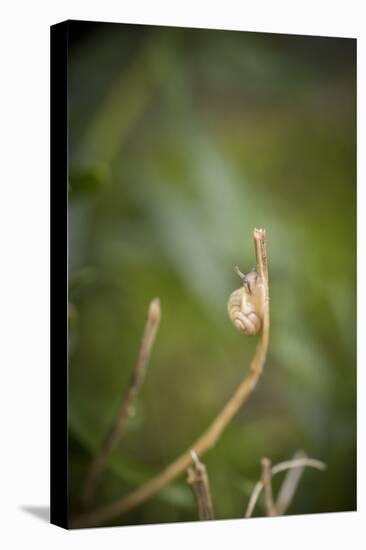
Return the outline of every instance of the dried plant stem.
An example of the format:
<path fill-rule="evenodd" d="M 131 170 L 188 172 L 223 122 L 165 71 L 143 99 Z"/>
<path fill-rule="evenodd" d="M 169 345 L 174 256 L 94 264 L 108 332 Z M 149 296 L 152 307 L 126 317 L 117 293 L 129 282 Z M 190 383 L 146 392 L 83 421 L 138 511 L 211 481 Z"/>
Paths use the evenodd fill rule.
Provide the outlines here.
<path fill-rule="evenodd" d="M 317 459 L 305 458 L 295 458 L 295 459 L 283 462 L 271 467 L 270 471 L 272 477 L 277 474 L 284 471 L 296 468 L 312 467 L 321 470 L 325 470 L 327 465 Z M 264 487 L 263 480 L 257 482 L 252 492 L 247 508 L 245 515 L 246 519 L 247 518 L 251 517 L 260 494 Z M 276 509 L 277 515 L 279 515 L 277 507 Z"/>
<path fill-rule="evenodd" d="M 133 404 L 143 381 L 154 342 L 161 318 L 161 311 L 159 298 L 154 298 L 149 305 L 144 331 L 138 355 L 130 380 L 126 396 L 122 401 L 116 415 L 112 428 L 105 438 L 98 452 L 92 462 L 83 486 L 82 495 L 82 499 L 85 505 L 92 499 L 97 483 L 107 463 L 109 456 L 120 440 L 128 418 L 131 414 Z"/>
<path fill-rule="evenodd" d="M 188 468 L 188 477 L 187 482 L 190 484 L 197 503 L 199 520 L 210 520 L 214 519 L 213 507 L 212 503 L 209 480 L 207 470 L 204 464 L 199 461 L 196 453 L 193 450 L 191 453 L 194 464 L 193 466 Z"/>
<path fill-rule="evenodd" d="M 201 457 L 208 450 L 213 447 L 225 428 L 252 392 L 261 374 L 265 361 L 268 347 L 270 322 L 269 313 L 268 278 L 266 243 L 266 233 L 264 229 L 254 229 L 253 234 L 256 256 L 256 270 L 260 277 L 263 286 L 264 298 L 263 324 L 260 339 L 257 345 L 255 353 L 246 376 L 227 403 L 208 428 L 185 452 L 147 483 L 133 491 L 125 497 L 118 500 L 89 513 L 82 514 L 70 522 L 70 527 L 77 528 L 99 525 L 110 520 L 119 515 L 131 510 L 153 496 L 174 479 L 183 473 L 192 462 L 191 448 Z"/>
<path fill-rule="evenodd" d="M 275 506 L 277 515 L 282 515 L 286 512 L 290 505 L 296 492 L 297 488 L 303 472 L 305 468 L 305 464 L 296 468 L 292 468 L 288 470 L 279 490 L 276 501 Z M 306 454 L 301 451 L 299 451 L 294 454 L 292 461 L 294 462 L 298 459 L 302 459 L 306 458 Z"/>
<path fill-rule="evenodd" d="M 290 460 L 279 463 L 271 468 L 272 477 L 273 476 L 279 473 L 293 468 L 312 467 L 319 470 L 323 471 L 327 467 L 325 463 L 319 460 L 311 458 L 298 458 L 296 459 Z"/>
<path fill-rule="evenodd" d="M 277 515 L 275 507 L 273 501 L 272 487 L 271 474 L 271 462 L 268 458 L 264 458 L 261 460 L 262 468 L 262 482 L 264 490 L 264 501 L 265 509 L 267 516 L 273 516 Z"/>

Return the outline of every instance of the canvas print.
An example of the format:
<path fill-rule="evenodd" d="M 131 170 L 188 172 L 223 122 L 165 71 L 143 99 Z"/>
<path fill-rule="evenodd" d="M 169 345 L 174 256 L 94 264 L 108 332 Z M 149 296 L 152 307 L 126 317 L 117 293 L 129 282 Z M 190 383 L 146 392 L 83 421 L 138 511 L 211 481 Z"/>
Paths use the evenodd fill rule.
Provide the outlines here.
<path fill-rule="evenodd" d="M 75 528 L 200 521 L 356 510 L 356 40 L 348 38 L 287 35 L 251 32 L 68 21 L 67 25 L 67 195 L 68 297 L 67 420 L 67 527 Z"/>

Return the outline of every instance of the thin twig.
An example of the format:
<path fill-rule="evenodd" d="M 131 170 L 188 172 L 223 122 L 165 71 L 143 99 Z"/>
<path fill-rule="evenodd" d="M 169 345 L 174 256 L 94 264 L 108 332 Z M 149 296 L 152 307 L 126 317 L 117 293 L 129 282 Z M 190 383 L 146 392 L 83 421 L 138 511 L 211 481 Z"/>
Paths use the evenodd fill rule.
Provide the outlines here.
<path fill-rule="evenodd" d="M 326 464 L 316 459 L 306 458 L 298 458 L 283 462 L 276 465 L 271 468 L 271 473 L 272 477 L 276 475 L 281 472 L 295 468 L 311 467 L 315 468 L 319 470 L 326 470 Z M 255 485 L 250 498 L 248 504 L 245 514 L 246 519 L 247 518 L 251 517 L 255 507 L 257 501 L 263 488 L 263 481 L 258 481 Z"/>
<path fill-rule="evenodd" d="M 299 482 L 305 467 L 304 465 L 297 468 L 293 468 L 288 470 L 280 488 L 277 497 L 275 507 L 278 515 L 282 515 L 286 512 L 290 505 L 296 492 Z M 306 458 L 306 454 L 301 451 L 297 451 L 293 457 L 293 461 L 300 459 Z"/>
<path fill-rule="evenodd" d="M 161 316 L 160 299 L 154 298 L 149 305 L 144 331 L 138 355 L 130 380 L 126 396 L 121 403 L 111 429 L 105 438 L 98 452 L 92 462 L 83 486 L 82 495 L 82 499 L 85 505 L 92 499 L 97 483 L 106 465 L 111 452 L 119 442 L 125 427 L 127 421 L 132 412 L 132 407 L 144 378 L 153 345 L 160 322 Z"/>
<path fill-rule="evenodd" d="M 195 452 L 191 450 L 191 453 L 194 464 L 195 465 L 188 468 L 188 477 L 187 481 L 191 486 L 195 498 L 197 503 L 199 520 L 213 520 L 214 516 L 208 473 L 204 464 L 200 462 Z"/>
<path fill-rule="evenodd" d="M 271 474 L 271 462 L 268 458 L 264 458 L 261 460 L 262 470 L 262 482 L 264 490 L 264 501 L 265 509 L 267 516 L 273 516 L 277 515 L 273 501 L 272 487 Z"/>
<path fill-rule="evenodd" d="M 297 459 L 285 461 L 274 466 L 273 466 L 271 470 L 272 476 L 292 468 L 300 468 L 304 466 L 307 467 L 312 467 L 322 471 L 324 471 L 327 467 L 325 463 L 319 460 L 310 458 L 299 458 Z"/>
<path fill-rule="evenodd" d="M 119 515 L 131 510 L 153 496 L 174 479 L 183 473 L 192 462 L 191 451 L 192 447 L 201 456 L 214 445 L 228 424 L 247 399 L 255 387 L 262 372 L 266 357 L 268 347 L 270 319 L 269 314 L 268 275 L 266 244 L 266 233 L 264 229 L 254 229 L 253 234 L 256 256 L 256 270 L 260 277 L 263 286 L 264 300 L 263 322 L 261 334 L 254 356 L 250 364 L 248 372 L 232 396 L 205 432 L 181 455 L 152 479 L 126 496 L 118 500 L 89 513 L 82 514 L 70 521 L 70 527 L 77 528 L 99 525 L 110 520 Z"/>

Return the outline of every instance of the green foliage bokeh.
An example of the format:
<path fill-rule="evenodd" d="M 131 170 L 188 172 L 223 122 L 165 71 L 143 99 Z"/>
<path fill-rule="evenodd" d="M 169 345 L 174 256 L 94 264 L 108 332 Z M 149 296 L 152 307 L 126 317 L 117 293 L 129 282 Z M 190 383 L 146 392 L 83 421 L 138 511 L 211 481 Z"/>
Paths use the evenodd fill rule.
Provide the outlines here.
<path fill-rule="evenodd" d="M 264 373 L 253 395 L 204 459 L 209 473 L 216 518 L 242 518 L 251 490 L 260 473 L 260 458 L 267 455 L 274 462 L 289 459 L 298 448 L 328 464 L 326 473 L 306 470 L 289 513 L 329 512 L 355 509 L 356 349 L 356 213 L 355 40 L 146 26 L 70 23 L 69 78 L 69 479 L 71 514 L 79 511 L 80 488 L 92 456 L 111 423 L 126 388 L 139 345 L 148 303 L 156 295 L 162 302 L 162 320 L 147 375 L 124 436 L 101 480 L 94 505 L 98 506 L 125 495 L 167 465 L 205 429 L 243 377 L 255 348 L 255 339 L 236 333 L 225 312 L 228 295 L 241 284 L 232 269 L 235 265 L 248 272 L 255 264 L 251 235 L 253 226 L 267 229 L 270 278 L 271 331 L 270 350 Z M 125 516 L 114 519 L 115 525 L 196 520 L 195 503 L 183 476 L 150 501 Z"/>

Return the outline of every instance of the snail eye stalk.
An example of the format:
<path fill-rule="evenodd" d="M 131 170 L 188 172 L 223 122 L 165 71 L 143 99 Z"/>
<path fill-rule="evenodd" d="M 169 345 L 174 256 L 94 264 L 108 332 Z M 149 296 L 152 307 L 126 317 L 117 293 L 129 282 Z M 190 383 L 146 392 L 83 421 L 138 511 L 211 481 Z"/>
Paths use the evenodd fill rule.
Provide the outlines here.
<path fill-rule="evenodd" d="M 244 281 L 246 281 L 246 275 L 241 272 L 238 266 L 235 266 L 234 270 L 240 278 Z"/>

